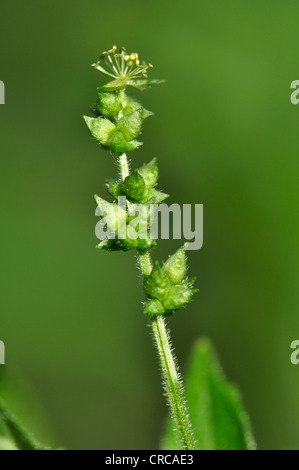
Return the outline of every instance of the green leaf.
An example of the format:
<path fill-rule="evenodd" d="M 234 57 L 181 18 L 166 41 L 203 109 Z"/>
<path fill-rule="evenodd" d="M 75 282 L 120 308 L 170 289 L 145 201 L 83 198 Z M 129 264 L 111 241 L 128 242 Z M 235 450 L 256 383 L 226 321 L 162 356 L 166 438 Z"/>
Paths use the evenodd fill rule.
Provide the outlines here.
<path fill-rule="evenodd" d="M 206 339 L 200 339 L 195 345 L 190 358 L 186 376 L 186 396 L 188 404 L 190 418 L 193 425 L 198 450 L 256 450 L 256 445 L 252 433 L 248 417 L 243 408 L 239 393 L 235 387 L 228 383 L 220 367 L 211 342 Z M 178 439 L 169 418 L 162 446 L 163 450 L 180 450 Z"/>
<path fill-rule="evenodd" d="M 114 91 L 122 89 L 126 87 L 127 86 L 131 86 L 135 88 L 144 89 L 149 87 L 155 84 L 160 84 L 165 83 L 165 80 L 154 79 L 150 80 L 148 79 L 126 80 L 121 79 L 117 79 L 110 82 L 99 88 L 99 91 Z"/>
<path fill-rule="evenodd" d="M 165 80 L 153 79 L 137 79 L 135 80 L 128 80 L 127 83 L 128 86 L 131 86 L 135 88 L 144 89 L 150 87 L 155 84 L 161 84 L 165 83 Z"/>
<path fill-rule="evenodd" d="M 21 425 L 18 421 L 8 410 L 4 403 L 0 398 L 0 419 L 2 419 L 6 425 L 13 439 L 18 450 L 47 450 L 47 448 L 36 441 L 33 438 Z"/>
<path fill-rule="evenodd" d="M 97 89 L 100 91 L 114 91 L 122 89 L 126 87 L 127 85 L 127 80 L 117 79 L 110 82 L 99 88 Z"/>

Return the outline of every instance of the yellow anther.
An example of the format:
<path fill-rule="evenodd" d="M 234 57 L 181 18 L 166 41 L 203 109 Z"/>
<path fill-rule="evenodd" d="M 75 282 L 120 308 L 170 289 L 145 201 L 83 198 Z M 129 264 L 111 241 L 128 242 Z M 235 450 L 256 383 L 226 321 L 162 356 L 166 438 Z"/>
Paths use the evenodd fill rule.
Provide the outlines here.
<path fill-rule="evenodd" d="M 133 52 L 130 56 L 130 60 L 134 61 L 135 59 L 135 55 Z"/>
<path fill-rule="evenodd" d="M 135 58 L 138 59 L 139 57 L 138 53 L 135 53 Z"/>
<path fill-rule="evenodd" d="M 131 67 L 133 64 L 133 62 L 131 61 L 127 64 Z"/>
<path fill-rule="evenodd" d="M 140 60 L 136 59 L 136 65 L 139 66 L 140 64 Z"/>
<path fill-rule="evenodd" d="M 128 55 L 126 55 L 124 59 L 126 60 L 124 61 L 129 61 L 130 60 L 130 56 Z"/>
<path fill-rule="evenodd" d="M 112 48 L 113 51 L 116 51 L 117 50 L 117 46 L 115 44 Z"/>

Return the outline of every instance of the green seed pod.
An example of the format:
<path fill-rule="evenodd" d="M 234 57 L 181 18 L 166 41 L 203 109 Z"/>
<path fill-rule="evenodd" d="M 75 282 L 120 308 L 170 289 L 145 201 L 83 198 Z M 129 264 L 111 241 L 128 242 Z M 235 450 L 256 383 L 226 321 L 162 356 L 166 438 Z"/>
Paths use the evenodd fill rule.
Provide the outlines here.
<path fill-rule="evenodd" d="M 146 294 L 153 298 L 158 299 L 162 301 L 167 297 L 170 286 L 170 283 L 167 275 L 162 270 L 158 262 L 156 262 L 146 284 L 145 289 Z"/>
<path fill-rule="evenodd" d="M 107 146 L 112 152 L 121 153 L 130 151 L 134 150 L 138 148 L 142 145 L 142 143 L 135 140 L 128 142 L 125 138 L 121 132 L 115 132 L 112 136 L 107 145 Z"/>
<path fill-rule="evenodd" d="M 84 115 L 84 119 L 89 129 L 92 136 L 100 143 L 104 146 L 107 146 L 112 136 L 117 130 L 115 125 L 110 121 L 106 119 L 100 117 L 96 118 L 92 118 Z"/>
<path fill-rule="evenodd" d="M 142 112 L 141 110 L 137 110 L 131 114 L 122 118 L 118 120 L 116 124 L 118 129 L 123 135 L 127 141 L 130 141 L 136 138 L 139 134 L 141 132 L 143 120 L 142 116 Z"/>
<path fill-rule="evenodd" d="M 108 180 L 106 184 L 105 183 L 105 187 L 109 194 L 115 199 L 117 199 L 122 193 L 123 195 L 122 186 L 123 185 L 121 181 L 113 180 Z"/>
<path fill-rule="evenodd" d="M 169 257 L 169 258 L 165 263 L 162 268 L 163 272 L 166 273 L 172 285 L 173 284 L 177 284 L 182 281 L 186 274 L 187 268 L 186 245 L 182 246 L 175 254 Z"/>
<path fill-rule="evenodd" d="M 165 313 L 165 309 L 160 301 L 156 299 L 153 299 L 149 301 L 145 307 L 144 312 L 144 314 L 149 316 L 151 317 L 155 317 L 159 315 L 161 315 Z"/>
<path fill-rule="evenodd" d="M 121 101 L 118 96 L 115 93 L 111 92 L 102 92 L 98 93 L 98 109 L 99 111 L 104 117 L 109 118 L 116 116 L 121 110 L 122 109 L 122 105 Z"/>
<path fill-rule="evenodd" d="M 164 306 L 167 311 L 173 311 L 181 308 L 188 304 L 192 299 L 194 295 L 199 291 L 191 288 L 185 283 L 181 283 L 183 284 L 174 285 L 170 287 L 169 292 L 167 297 L 163 303 Z"/>
<path fill-rule="evenodd" d="M 145 190 L 145 183 L 143 178 L 138 171 L 139 170 L 134 170 L 125 180 L 123 185 L 123 189 L 126 194 L 130 197 L 134 199 L 138 202 L 144 201 L 143 200 L 143 198 Z"/>
<path fill-rule="evenodd" d="M 158 180 L 159 173 L 158 169 L 157 158 L 154 158 L 151 162 L 145 165 L 139 169 L 139 174 L 143 177 L 145 184 L 147 188 L 153 188 L 157 182 Z"/>

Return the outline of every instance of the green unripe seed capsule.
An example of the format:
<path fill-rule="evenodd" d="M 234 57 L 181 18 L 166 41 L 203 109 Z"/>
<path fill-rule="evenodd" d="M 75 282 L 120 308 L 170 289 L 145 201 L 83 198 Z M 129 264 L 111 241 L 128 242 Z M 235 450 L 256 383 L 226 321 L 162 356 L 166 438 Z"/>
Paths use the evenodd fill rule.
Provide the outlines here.
<path fill-rule="evenodd" d="M 116 116 L 122 109 L 122 105 L 121 101 L 118 96 L 114 93 L 110 92 L 101 92 L 99 93 L 98 94 L 98 109 L 99 111 L 104 117 L 109 118 Z"/>
<path fill-rule="evenodd" d="M 143 178 L 146 186 L 148 188 L 153 188 L 157 182 L 159 174 L 157 160 L 155 157 L 151 162 L 145 165 L 139 169 L 139 172 Z"/>
<path fill-rule="evenodd" d="M 127 141 L 130 141 L 136 138 L 139 134 L 141 132 L 143 120 L 142 118 L 142 114 L 141 110 L 137 110 L 131 114 L 120 119 L 116 122 L 117 127 Z"/>
<path fill-rule="evenodd" d="M 138 148 L 142 145 L 142 143 L 135 140 L 133 140 L 130 142 L 127 141 L 121 132 L 115 132 L 112 136 L 107 145 L 107 146 L 112 152 L 121 153 L 130 151 L 134 150 Z"/>
<path fill-rule="evenodd" d="M 134 170 L 125 180 L 123 185 L 123 189 L 126 194 L 130 197 L 134 199 L 139 202 L 142 202 L 145 190 L 145 183 L 143 178 L 138 171 L 139 170 Z"/>
<path fill-rule="evenodd" d="M 162 301 L 167 297 L 170 286 L 169 280 L 166 274 L 162 270 L 158 262 L 156 262 L 154 266 L 150 276 L 145 287 L 146 294 L 153 298 L 158 299 Z"/>
<path fill-rule="evenodd" d="M 173 284 L 177 284 L 182 281 L 186 274 L 187 268 L 187 261 L 185 245 L 177 251 L 174 255 L 170 256 L 163 266 L 163 270 L 167 275 L 172 285 Z"/>

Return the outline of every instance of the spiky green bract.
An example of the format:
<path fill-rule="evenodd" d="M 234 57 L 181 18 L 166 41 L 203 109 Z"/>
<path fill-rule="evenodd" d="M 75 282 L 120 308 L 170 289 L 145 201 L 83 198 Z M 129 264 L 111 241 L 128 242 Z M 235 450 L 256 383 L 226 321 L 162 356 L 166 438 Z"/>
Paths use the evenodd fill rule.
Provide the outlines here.
<path fill-rule="evenodd" d="M 111 203 L 95 195 L 95 199 L 98 207 L 100 219 L 105 228 L 108 236 L 100 242 L 97 247 L 98 249 L 110 251 L 127 251 L 133 249 L 147 250 L 155 246 L 156 242 L 150 238 L 149 227 L 146 225 L 144 231 L 138 230 L 139 226 L 135 227 L 126 210 L 119 205 L 120 204 Z M 148 224 L 146 218 L 145 224 Z M 124 229 L 126 233 L 122 233 Z"/>
<path fill-rule="evenodd" d="M 156 262 L 148 279 L 145 286 L 145 291 L 150 299 L 143 312 L 150 317 L 155 317 L 156 315 L 169 314 L 185 306 L 190 303 L 193 297 L 198 291 L 192 287 L 196 279 L 185 280 L 185 277 L 187 269 L 186 244 L 166 261 L 162 267 Z"/>
<path fill-rule="evenodd" d="M 124 181 L 110 180 L 106 185 L 106 189 L 113 198 L 116 199 L 121 195 L 126 195 L 126 196 L 130 202 L 145 204 L 160 204 L 170 196 L 154 188 L 158 180 L 159 173 L 157 160 L 155 157 L 151 162 L 138 169 L 134 170 L 126 177 Z"/>

